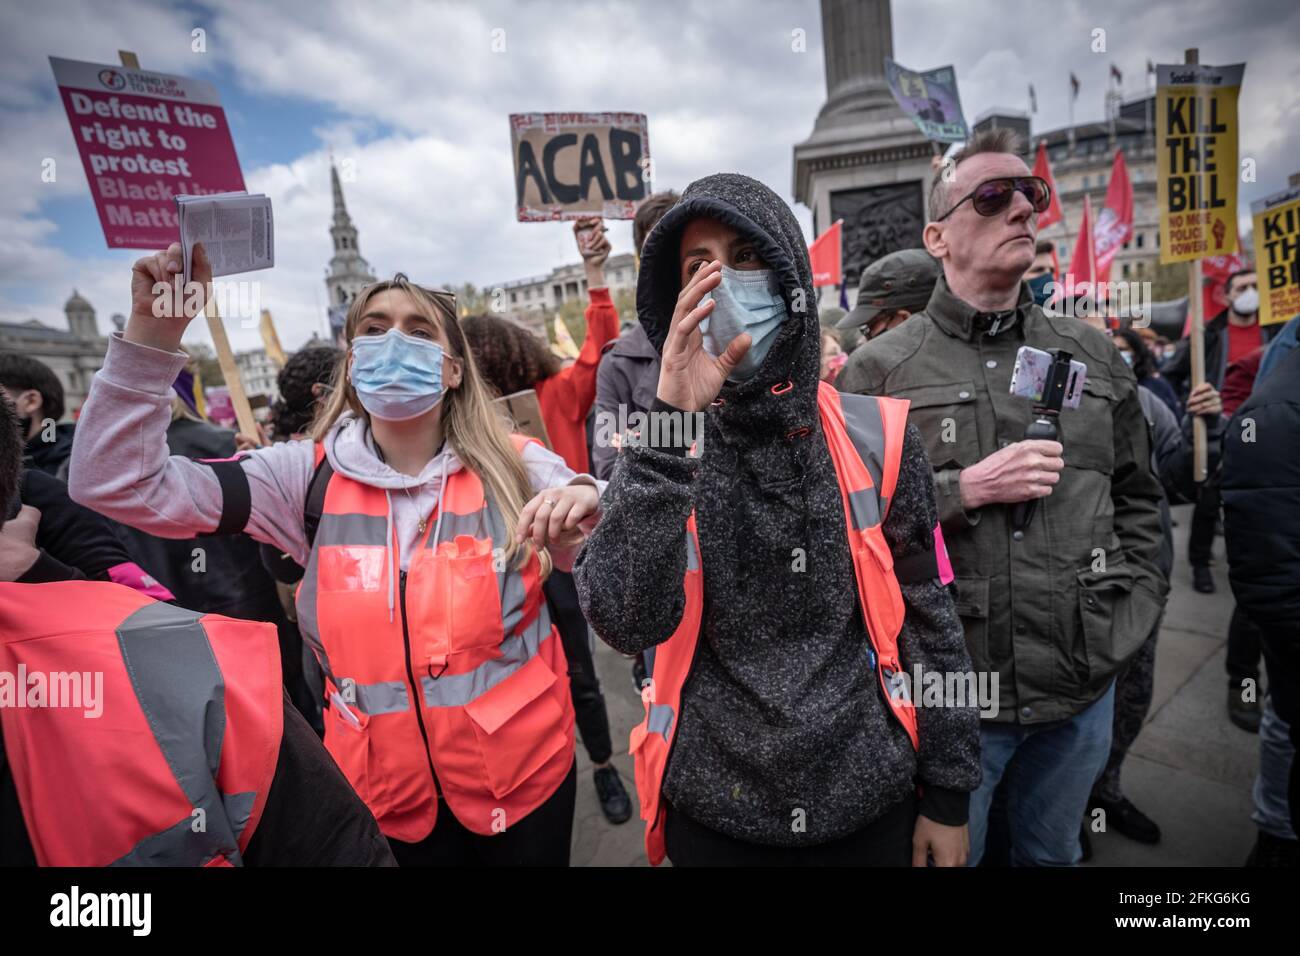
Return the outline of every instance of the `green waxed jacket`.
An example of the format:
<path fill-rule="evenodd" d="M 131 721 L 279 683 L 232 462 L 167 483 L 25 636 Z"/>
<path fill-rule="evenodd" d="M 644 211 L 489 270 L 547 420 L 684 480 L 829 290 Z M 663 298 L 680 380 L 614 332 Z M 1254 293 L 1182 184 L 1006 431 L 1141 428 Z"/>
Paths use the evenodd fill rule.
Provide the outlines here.
<path fill-rule="evenodd" d="M 987 319 L 954 295 L 941 277 L 925 310 L 856 350 L 836 381 L 841 391 L 908 399 L 910 421 L 920 428 L 933 466 L 942 527 L 959 589 L 957 604 L 976 671 L 997 674 L 999 706 L 995 721 L 1031 724 L 1072 717 L 1097 699 L 1156 626 L 1169 585 L 1156 564 L 1161 542 L 1160 484 L 1151 472 L 1148 432 L 1132 374 L 1107 336 L 1074 318 L 1045 315 L 1023 283 L 1014 322 L 989 336 Z M 1008 392 L 1017 352 L 1022 345 L 1065 349 L 1089 367 L 1080 407 L 1062 411 L 1059 421 L 1065 469 L 1020 541 L 1012 538 L 1008 505 L 991 504 L 969 513 L 961 507 L 958 473 L 1008 444 L 1021 440 L 1031 417 L 1032 403 Z"/>

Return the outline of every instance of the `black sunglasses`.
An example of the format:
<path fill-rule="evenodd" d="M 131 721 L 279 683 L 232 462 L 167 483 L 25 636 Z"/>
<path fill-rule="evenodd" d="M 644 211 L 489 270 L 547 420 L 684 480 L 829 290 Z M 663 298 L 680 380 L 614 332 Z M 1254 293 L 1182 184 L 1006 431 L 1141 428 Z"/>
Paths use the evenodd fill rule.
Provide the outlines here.
<path fill-rule="evenodd" d="M 1008 208 L 1015 193 L 1022 193 L 1030 203 L 1035 213 L 1042 213 L 1048 208 L 1051 198 L 1051 188 L 1044 179 L 1032 177 L 1006 177 L 987 180 L 979 185 L 955 204 L 936 221 L 943 221 L 953 214 L 966 200 L 971 200 L 974 209 L 980 216 L 989 217 L 1000 214 Z"/>

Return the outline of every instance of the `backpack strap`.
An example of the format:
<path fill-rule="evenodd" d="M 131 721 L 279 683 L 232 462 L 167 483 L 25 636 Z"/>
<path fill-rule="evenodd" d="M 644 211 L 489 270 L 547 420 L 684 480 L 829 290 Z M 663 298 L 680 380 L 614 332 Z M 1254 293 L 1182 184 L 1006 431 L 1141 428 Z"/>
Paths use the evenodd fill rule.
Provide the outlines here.
<path fill-rule="evenodd" d="M 334 471 L 321 443 L 317 442 L 315 446 L 316 466 L 304 501 L 304 527 L 309 549 L 314 546 L 314 540 L 321 520 L 326 492 Z"/>

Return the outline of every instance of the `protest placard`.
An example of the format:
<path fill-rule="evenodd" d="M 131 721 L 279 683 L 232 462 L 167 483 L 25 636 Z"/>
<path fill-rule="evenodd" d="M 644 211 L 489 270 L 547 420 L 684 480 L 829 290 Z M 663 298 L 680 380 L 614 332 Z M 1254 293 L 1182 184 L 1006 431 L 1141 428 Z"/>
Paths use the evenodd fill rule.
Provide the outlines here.
<path fill-rule="evenodd" d="M 1157 135 L 1157 199 L 1160 221 L 1160 262 L 1171 263 L 1233 253 L 1237 247 L 1236 207 L 1237 203 L 1238 149 L 1237 100 L 1246 64 L 1218 67 L 1193 64 L 1157 65 L 1156 131 Z"/>
<path fill-rule="evenodd" d="M 535 390 L 528 389 L 495 399 L 496 404 L 504 406 L 506 412 L 513 422 L 513 431 L 538 439 L 550 450 L 551 445 Z"/>
<path fill-rule="evenodd" d="M 1259 323 L 1265 325 L 1286 322 L 1300 314 L 1300 188 L 1290 188 L 1252 203 L 1255 262 L 1258 271 L 1260 300 Z"/>
<path fill-rule="evenodd" d="M 152 71 L 50 57 L 50 61 L 108 244 L 111 248 L 160 249 L 177 240 L 179 228 L 173 199 L 179 194 L 202 194 L 244 190 L 244 182 L 228 125 L 216 89 L 206 82 Z"/>
<path fill-rule="evenodd" d="M 933 141 L 950 143 L 966 141 L 970 134 L 962 112 L 954 67 L 947 66 L 924 72 L 911 71 L 887 57 L 885 63 L 888 85 L 900 109 L 914 122 L 925 137 Z"/>
<path fill-rule="evenodd" d="M 601 112 L 593 113 L 538 113 L 510 114 L 511 146 L 514 162 L 517 221 L 534 222 L 577 219 L 592 215 L 612 219 L 631 219 L 639 202 L 651 194 L 650 159 L 646 115 L 637 113 Z"/>

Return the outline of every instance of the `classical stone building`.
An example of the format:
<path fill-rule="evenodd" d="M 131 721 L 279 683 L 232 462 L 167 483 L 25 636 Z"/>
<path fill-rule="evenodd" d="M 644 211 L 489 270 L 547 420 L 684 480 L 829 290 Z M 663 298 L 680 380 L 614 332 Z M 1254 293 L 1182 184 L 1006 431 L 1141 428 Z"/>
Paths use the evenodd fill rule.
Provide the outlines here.
<path fill-rule="evenodd" d="M 235 353 L 234 357 L 245 391 L 249 396 L 264 395 L 269 401 L 273 401 L 279 397 L 277 380 L 279 368 L 263 348 Z"/>
<path fill-rule="evenodd" d="M 58 377 L 65 390 L 65 418 L 73 417 L 86 398 L 93 375 L 102 366 L 107 347 L 107 338 L 99 334 L 93 306 L 75 291 L 64 306 L 68 329 L 52 328 L 32 319 L 22 322 L 0 322 L 0 352 L 15 352 L 27 355 L 48 365 Z"/>
<path fill-rule="evenodd" d="M 555 313 L 565 302 L 577 299 L 585 304 L 587 300 L 587 283 L 582 262 L 576 262 L 557 267 L 546 274 L 499 283 L 486 288 L 487 295 L 492 298 L 500 288 L 506 313 L 527 327 L 545 336 L 544 321 Z M 604 267 L 606 282 L 612 296 L 617 297 L 622 291 L 635 294 L 636 276 L 635 256 L 629 253 L 610 256 Z"/>

